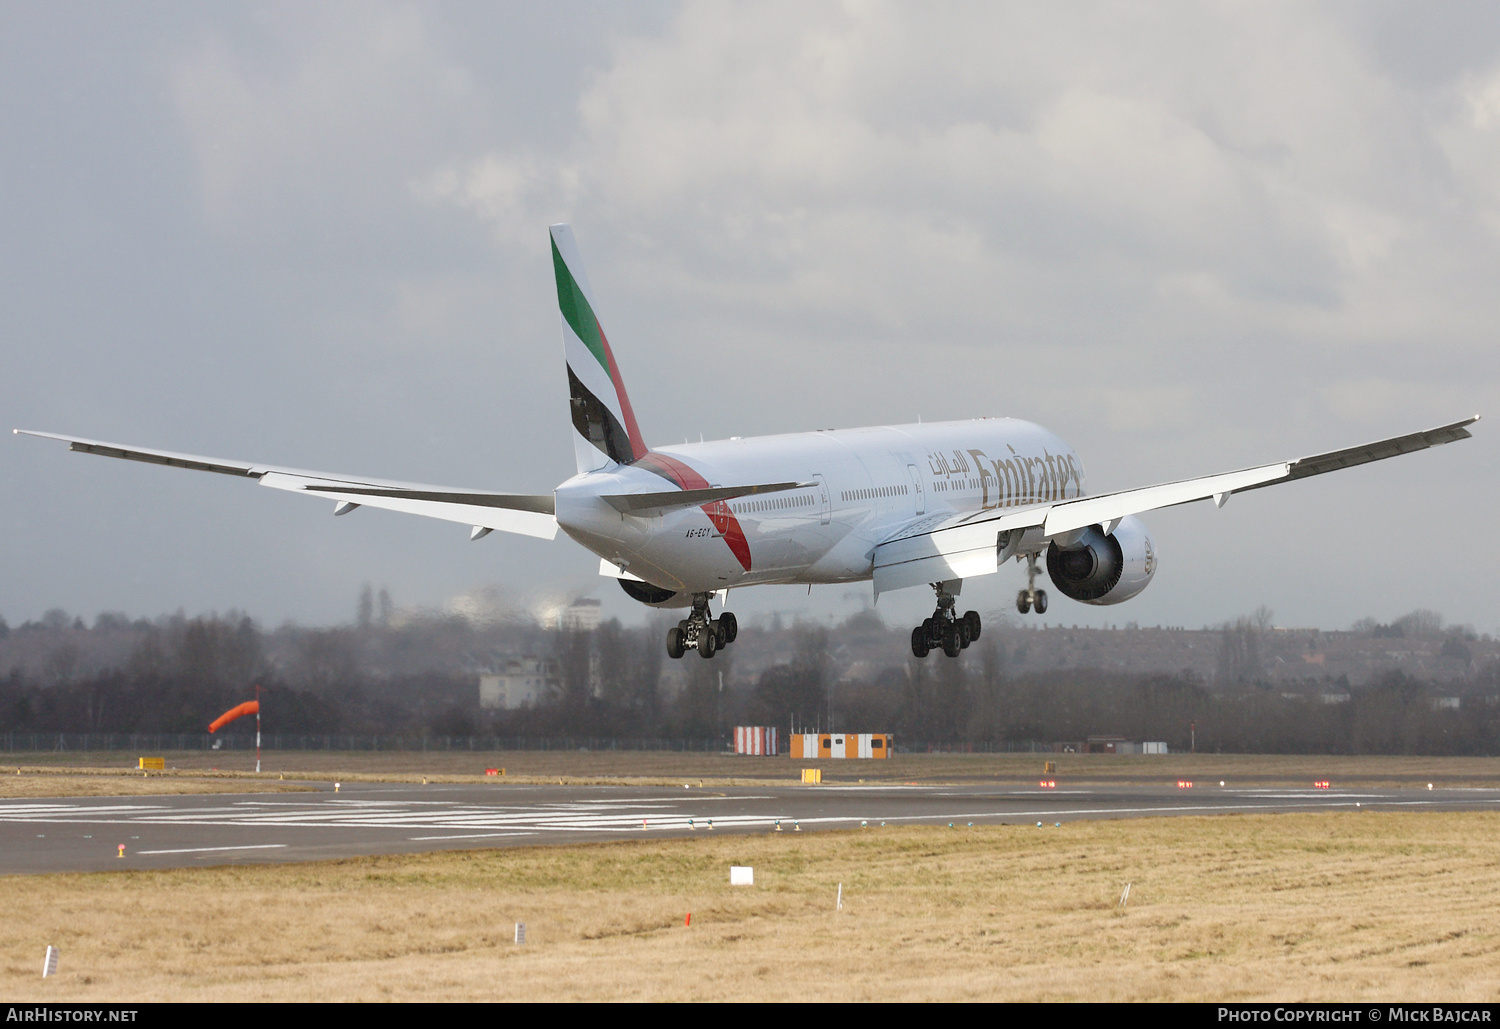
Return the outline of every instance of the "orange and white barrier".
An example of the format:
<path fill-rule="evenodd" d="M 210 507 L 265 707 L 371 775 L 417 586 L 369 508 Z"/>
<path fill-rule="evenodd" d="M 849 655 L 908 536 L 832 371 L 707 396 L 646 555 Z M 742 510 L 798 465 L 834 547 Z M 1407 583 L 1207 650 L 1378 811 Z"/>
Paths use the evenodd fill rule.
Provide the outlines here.
<path fill-rule="evenodd" d="M 892 738 L 890 734 L 792 734 L 790 756 L 797 758 L 813 759 L 848 758 L 888 758 L 892 751 Z"/>
<path fill-rule="evenodd" d="M 735 753 L 740 755 L 761 756 L 776 756 L 778 752 L 778 736 L 776 727 L 754 726 L 735 726 Z"/>

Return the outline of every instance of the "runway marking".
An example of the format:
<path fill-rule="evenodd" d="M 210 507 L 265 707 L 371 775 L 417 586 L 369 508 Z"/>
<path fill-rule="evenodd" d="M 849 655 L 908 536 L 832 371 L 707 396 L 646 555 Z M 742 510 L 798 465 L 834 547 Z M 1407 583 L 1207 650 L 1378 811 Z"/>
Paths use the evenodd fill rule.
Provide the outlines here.
<path fill-rule="evenodd" d="M 538 835 L 537 832 L 517 831 L 513 832 L 502 832 L 478 834 L 448 835 L 442 835 L 415 837 L 409 837 L 408 841 L 427 841 L 490 838 Z"/>
<path fill-rule="evenodd" d="M 1225 795 L 1264 797 L 1274 799 L 1303 799 L 1332 797 L 1363 800 L 1368 799 L 1377 799 L 1387 795 L 1378 793 L 1355 793 L 1337 790 L 1296 790 L 1242 789 L 1228 788 L 1224 790 Z"/>
<path fill-rule="evenodd" d="M 248 845 L 152 850 L 144 850 L 136 851 L 136 855 L 152 855 L 231 851 L 286 848 L 288 844 L 268 844 L 264 845 Z"/>
<path fill-rule="evenodd" d="M 27 804 L 0 805 L 0 817 L 13 813 L 20 815 L 57 811 L 76 812 L 82 810 L 94 812 L 120 812 L 170 810 L 166 805 L 84 805 L 60 803 L 44 804 Z"/>
<path fill-rule="evenodd" d="M 935 796 L 967 798 L 966 811 L 906 813 L 904 798 L 886 803 L 871 796 L 872 807 L 859 814 L 835 815 L 818 814 L 820 790 L 789 796 L 598 799 L 529 805 L 512 796 L 503 804 L 418 800 L 369 800 L 353 798 L 232 802 L 186 810 L 166 805 L 51 803 L 0 804 L 0 823 L 50 824 L 195 827 L 237 827 L 326 830 L 368 829 L 396 833 L 418 829 L 431 833 L 404 839 L 423 842 L 529 836 L 582 834 L 622 836 L 650 832 L 684 835 L 689 831 L 736 830 L 769 830 L 778 819 L 786 829 L 799 821 L 804 828 L 850 826 L 863 821 L 901 825 L 969 821 L 988 824 L 1083 818 L 1251 813 L 1275 811 L 1349 811 L 1360 800 L 1369 808 L 1398 806 L 1440 808 L 1459 802 L 1440 793 L 1384 799 L 1381 794 L 1286 791 L 1239 791 L 1200 795 L 1193 804 L 1165 802 L 1118 806 L 1071 806 L 1059 803 L 1040 809 L 1029 805 L 1037 799 L 1065 799 L 1057 794 L 1026 790 L 960 794 L 938 791 Z M 715 814 L 721 800 L 774 802 L 778 808 L 749 814 Z M 284 848 L 281 844 L 191 848 L 137 852 L 144 854 L 184 854 Z M 1464 797 L 1464 804 L 1500 805 L 1500 792 L 1488 798 Z"/>

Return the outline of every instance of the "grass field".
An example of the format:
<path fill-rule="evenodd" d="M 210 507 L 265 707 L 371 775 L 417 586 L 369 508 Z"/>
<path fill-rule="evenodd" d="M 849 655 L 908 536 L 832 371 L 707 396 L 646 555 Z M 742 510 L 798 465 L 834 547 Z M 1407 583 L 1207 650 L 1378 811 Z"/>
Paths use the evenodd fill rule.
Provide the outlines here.
<path fill-rule="evenodd" d="M 1358 813 L 1074 822 L 1060 827 L 909 828 L 809 834 L 788 833 L 357 859 L 325 863 L 3 878 L 0 883 L 8 930 L 0 944 L 0 993 L 16 1001 L 407 1000 L 1374 1000 L 1495 1002 L 1499 997 L 1500 815 Z M 41 980 L 42 954 L 49 943 L 61 950 L 60 975 Z M 730 864 L 753 865 L 755 887 L 727 886 Z M 528 923 L 528 945 L 512 945 L 514 922 Z M 845 910 L 834 911 L 837 884 L 843 883 Z M 1132 883 L 1128 907 L 1118 906 L 1125 883 Z"/>
<path fill-rule="evenodd" d="M 1182 778 L 1235 785 L 1308 784 L 1317 779 L 1340 785 L 1500 785 L 1500 758 L 1208 755 L 1127 756 L 1022 754 L 974 755 L 904 755 L 881 761 L 813 761 L 696 753 L 607 751 L 391 752 L 267 751 L 262 757 L 263 774 L 255 777 L 253 754 L 189 752 L 167 752 L 168 773 L 143 779 L 134 767 L 137 755 L 121 753 L 21 753 L 0 755 L 0 796 L 78 795 L 82 775 L 121 778 L 121 792 L 190 792 L 287 788 L 281 779 L 413 781 L 487 781 L 485 767 L 504 768 L 506 782 L 534 782 L 670 784 L 685 782 L 725 785 L 797 781 L 801 767 L 821 767 L 825 782 L 1034 783 L 1048 759 L 1056 762 L 1055 778 L 1061 783 L 1169 783 Z"/>

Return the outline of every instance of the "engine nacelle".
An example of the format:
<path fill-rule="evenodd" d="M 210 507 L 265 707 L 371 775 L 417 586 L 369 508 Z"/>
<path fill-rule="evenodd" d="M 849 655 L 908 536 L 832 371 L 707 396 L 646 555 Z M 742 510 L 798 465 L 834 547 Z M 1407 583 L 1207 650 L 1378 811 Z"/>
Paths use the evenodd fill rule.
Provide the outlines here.
<path fill-rule="evenodd" d="M 1153 579 L 1156 566 L 1154 543 L 1143 524 L 1132 515 L 1121 519 L 1113 534 L 1106 536 L 1099 525 L 1087 528 L 1076 544 L 1063 549 L 1055 540 L 1049 545 L 1046 560 L 1048 574 L 1057 590 L 1073 600 L 1095 605 L 1108 605 L 1123 602 L 1140 593 Z"/>
<path fill-rule="evenodd" d="M 659 608 L 681 608 L 690 607 L 692 603 L 691 594 L 677 592 L 656 586 L 643 581 L 622 578 L 617 580 L 624 592 L 633 599 L 648 606 Z"/>

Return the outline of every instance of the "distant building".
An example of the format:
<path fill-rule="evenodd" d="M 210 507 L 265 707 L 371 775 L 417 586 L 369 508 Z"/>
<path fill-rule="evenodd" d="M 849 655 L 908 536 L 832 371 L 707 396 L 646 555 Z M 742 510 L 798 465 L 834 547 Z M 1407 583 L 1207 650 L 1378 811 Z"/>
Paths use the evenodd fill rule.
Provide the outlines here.
<path fill-rule="evenodd" d="M 479 705 L 481 709 L 510 710 L 539 703 L 543 698 L 552 678 L 549 664 L 536 657 L 507 660 L 498 672 L 482 673 L 479 677 Z"/>
<path fill-rule="evenodd" d="M 593 631 L 600 625 L 602 606 L 600 600 L 593 598 L 581 598 L 559 612 L 558 621 L 558 628 L 573 631 Z"/>

